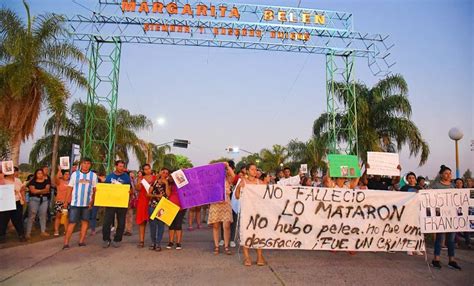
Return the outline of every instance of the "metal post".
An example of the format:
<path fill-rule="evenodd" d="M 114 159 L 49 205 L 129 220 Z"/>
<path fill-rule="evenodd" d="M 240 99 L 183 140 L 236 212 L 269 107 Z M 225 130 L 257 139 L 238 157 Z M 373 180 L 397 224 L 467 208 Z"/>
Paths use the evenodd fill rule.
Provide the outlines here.
<path fill-rule="evenodd" d="M 460 178 L 459 160 L 458 141 L 460 140 L 455 140 L 455 152 L 456 168 L 456 178 Z"/>
<path fill-rule="evenodd" d="M 92 39 L 91 46 L 89 74 L 89 87 L 87 100 L 87 104 L 83 151 L 84 156 L 90 157 L 96 165 L 95 168 L 104 171 L 112 171 L 115 154 L 116 127 L 118 88 L 121 48 L 121 42 L 119 37 L 115 37 L 112 41 L 102 41 L 96 38 Z"/>

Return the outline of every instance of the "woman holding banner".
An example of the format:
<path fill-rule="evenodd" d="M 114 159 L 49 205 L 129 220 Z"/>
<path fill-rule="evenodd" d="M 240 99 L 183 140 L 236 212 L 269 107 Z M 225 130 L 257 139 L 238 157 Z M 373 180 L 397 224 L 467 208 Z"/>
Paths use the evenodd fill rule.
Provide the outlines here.
<path fill-rule="evenodd" d="M 136 212 L 136 222 L 139 227 L 139 243 L 137 246 L 139 249 L 144 247 L 146 225 L 149 217 L 148 212 L 149 199 L 147 195 L 149 191 L 149 187 L 154 184 L 156 180 L 156 176 L 152 175 L 152 170 L 150 164 L 144 164 L 142 167 L 142 171 L 139 171 L 137 175 L 136 189 L 140 190 L 139 191 Z M 145 180 L 146 183 L 141 181 Z M 144 185 L 149 184 L 145 187 Z"/>
<path fill-rule="evenodd" d="M 263 184 L 263 182 L 259 180 L 256 176 L 257 176 L 257 168 L 255 164 L 252 163 L 247 166 L 247 177 L 242 178 L 241 183 L 237 187 L 235 195 L 236 199 L 240 199 L 241 189 L 245 187 L 246 184 L 257 184 L 255 185 Z M 257 255 L 257 266 L 263 266 L 267 264 L 264 258 L 262 249 L 256 249 Z M 244 246 L 243 245 L 244 263 L 245 266 L 251 266 L 252 264 L 251 259 L 249 255 L 249 248 Z"/>
<path fill-rule="evenodd" d="M 434 268 L 441 269 L 440 257 L 441 251 L 441 244 L 443 239 L 446 238 L 446 243 L 448 247 L 448 256 L 449 258 L 448 267 L 459 270 L 461 270 L 461 268 L 454 259 L 455 257 L 455 233 L 437 233 L 436 235 L 434 249 L 434 258 L 432 261 L 432 265 Z M 440 181 L 433 183 L 431 187 L 433 189 L 450 189 L 454 188 L 454 187 L 451 181 L 451 169 L 442 164 L 439 173 L 440 177 Z"/>
<path fill-rule="evenodd" d="M 218 203 L 211 204 L 209 210 L 208 224 L 213 224 L 214 255 L 218 255 L 220 250 L 219 249 L 220 223 L 224 224 L 223 225 L 224 231 L 224 250 L 225 254 L 230 255 L 232 254 L 229 248 L 230 238 L 230 225 L 233 221 L 232 212 L 232 208 L 230 200 L 230 187 L 234 179 L 235 175 L 232 169 L 226 161 L 225 164 L 226 175 L 225 188 L 225 201 Z"/>
<path fill-rule="evenodd" d="M 175 238 L 176 236 L 176 250 L 182 250 L 181 240 L 182 242 L 182 226 L 183 220 L 187 209 L 182 209 L 181 206 L 178 194 L 178 189 L 176 184 L 174 181 L 172 176 L 169 176 L 168 181 L 170 186 L 169 191 L 168 197 L 171 202 L 180 207 L 180 209 L 177 214 L 172 223 L 169 227 L 169 242 L 166 248 L 170 249 L 174 246 Z"/>

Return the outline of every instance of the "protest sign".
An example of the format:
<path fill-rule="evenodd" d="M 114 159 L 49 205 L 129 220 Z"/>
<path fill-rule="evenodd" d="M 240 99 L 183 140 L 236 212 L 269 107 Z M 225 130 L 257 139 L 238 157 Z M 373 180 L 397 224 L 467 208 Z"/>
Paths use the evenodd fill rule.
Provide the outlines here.
<path fill-rule="evenodd" d="M 63 156 L 65 157 L 60 157 L 60 166 L 61 170 L 68 170 L 70 169 L 70 165 L 69 158 L 68 156 Z"/>
<path fill-rule="evenodd" d="M 126 184 L 113 184 L 99 183 L 96 187 L 96 191 L 94 204 L 95 206 L 110 207 L 128 208 L 129 201 L 129 197 L 130 185 Z"/>
<path fill-rule="evenodd" d="M 147 179 L 143 179 L 142 178 L 141 183 L 144 187 L 147 193 L 149 193 L 151 185 L 145 180 Z"/>
<path fill-rule="evenodd" d="M 474 190 L 464 189 L 436 189 L 432 190 L 419 190 L 420 210 L 420 220 L 421 232 L 426 233 L 465 232 L 474 231 Z"/>
<path fill-rule="evenodd" d="M 183 171 L 184 170 L 177 170 L 171 174 L 176 184 L 178 189 L 183 187 L 189 183 L 187 178 Z"/>
<path fill-rule="evenodd" d="M 399 154 L 394 153 L 380 152 L 367 152 L 367 158 L 369 167 L 367 170 L 367 175 L 375 175 L 396 176 L 400 176 L 400 170 L 398 169 L 399 163 Z"/>
<path fill-rule="evenodd" d="M 330 177 L 337 177 L 356 178 L 361 176 L 361 172 L 359 167 L 358 156 L 352 155 L 329 154 L 328 157 L 330 173 Z"/>
<path fill-rule="evenodd" d="M 300 172 L 304 174 L 307 174 L 308 172 L 308 165 L 306 164 L 301 164 L 300 167 Z"/>
<path fill-rule="evenodd" d="M 10 184 L 6 185 L 0 185 L 0 211 L 4 211 L 15 210 L 16 208 L 16 203 L 14 185 Z"/>
<path fill-rule="evenodd" d="M 180 201 L 181 207 L 185 209 L 198 206 L 220 202 L 224 201 L 225 197 L 225 183 L 226 173 L 224 163 L 217 163 L 183 170 L 185 176 L 189 182 L 189 183 L 178 190 L 178 194 Z"/>
<path fill-rule="evenodd" d="M 167 199 L 163 197 L 162 197 L 159 202 L 155 209 L 150 217 L 151 221 L 152 220 L 156 218 L 162 221 L 169 226 L 171 225 L 177 214 L 180 209 L 180 207 L 176 205 Z"/>
<path fill-rule="evenodd" d="M 339 189 L 300 187 L 289 187 L 274 185 L 247 185 L 242 193 L 241 204 L 241 245 L 252 248 L 281 249 L 331 250 L 340 251 L 423 251 L 425 247 L 424 238 L 420 230 L 418 218 L 419 208 L 419 201 L 416 193 Z"/>
<path fill-rule="evenodd" d="M 291 177 L 285 179 L 285 178 L 280 179 L 277 183 L 278 185 L 287 186 L 296 186 L 300 185 L 301 179 L 299 175 Z"/>
<path fill-rule="evenodd" d="M 5 175 L 10 175 L 14 174 L 14 166 L 13 161 L 2 161 L 1 164 L 2 169 L 2 173 Z"/>

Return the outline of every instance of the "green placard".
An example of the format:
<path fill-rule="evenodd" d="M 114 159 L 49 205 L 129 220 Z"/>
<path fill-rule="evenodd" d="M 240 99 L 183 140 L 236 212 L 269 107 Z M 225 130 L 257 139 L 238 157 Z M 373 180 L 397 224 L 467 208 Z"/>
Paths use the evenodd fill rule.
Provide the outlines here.
<path fill-rule="evenodd" d="M 361 172 L 359 166 L 358 157 L 354 155 L 329 154 L 328 157 L 330 172 L 330 176 L 335 178 L 336 177 L 356 178 L 361 176 Z"/>

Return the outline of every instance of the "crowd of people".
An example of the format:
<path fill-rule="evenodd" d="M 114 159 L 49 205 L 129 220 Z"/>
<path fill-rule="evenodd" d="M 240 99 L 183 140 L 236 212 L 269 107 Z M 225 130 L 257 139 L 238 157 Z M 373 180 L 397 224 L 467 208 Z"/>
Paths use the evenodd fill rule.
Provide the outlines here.
<path fill-rule="evenodd" d="M 150 243 L 148 249 L 161 252 L 165 225 L 159 218 L 149 219 L 161 199 L 165 197 L 178 206 L 180 210 L 169 227 L 167 249 L 182 249 L 184 219 L 187 213 L 188 232 L 195 230 L 194 221 L 197 229 L 202 228 L 202 216 L 207 217 L 207 224 L 212 227 L 213 251 L 215 255 L 222 253 L 232 255 L 231 248 L 236 247 L 236 233 L 238 214 L 232 209 L 231 198 L 239 199 L 244 186 L 250 184 L 263 184 L 296 185 L 310 187 L 342 188 L 413 192 L 423 189 L 474 188 L 473 179 L 468 179 L 465 183 L 461 178 L 452 179 L 451 169 L 443 165 L 439 172 L 439 180 L 429 185 L 424 178 L 410 171 L 402 182 L 400 177 L 369 176 L 366 172 L 359 178 L 332 177 L 329 171 L 321 177 L 316 170 L 311 170 L 310 175 L 300 173 L 293 176 L 290 168 L 286 167 L 274 175 L 265 173 L 252 163 L 237 170 L 233 161 L 225 162 L 226 179 L 225 184 L 225 201 L 187 210 L 181 208 L 178 193 L 178 188 L 171 175 L 172 171 L 165 168 L 155 172 L 148 163 L 135 173 L 127 170 L 125 162 L 121 160 L 116 161 L 114 171 L 107 175 L 93 171 L 91 159 L 83 158 L 77 169 L 61 170 L 54 177 L 54 185 L 51 180 L 48 167 L 38 169 L 23 182 L 19 179 L 19 173 L 16 167 L 13 175 L 5 175 L 0 171 L 0 184 L 9 184 L 14 185 L 16 203 L 16 210 L 0 212 L 0 242 L 4 242 L 9 221 L 14 227 L 21 242 L 29 241 L 37 217 L 39 218 L 40 236 L 49 237 L 46 226 L 50 207 L 55 211 L 50 218 L 53 222 L 53 236 L 60 236 L 60 226 L 64 226 L 63 250 L 71 248 L 71 240 L 76 224 L 80 224 L 78 247 L 86 246 L 87 235 L 95 236 L 98 214 L 101 208 L 93 205 L 97 183 L 121 184 L 130 185 L 129 208 L 103 207 L 102 248 L 119 248 L 124 236 L 132 236 L 133 216 L 138 227 L 138 248 L 145 248 L 146 225 L 149 225 Z M 434 258 L 431 266 L 441 269 L 440 256 L 442 247 L 448 248 L 449 267 L 462 270 L 455 260 L 455 243 L 463 241 L 470 248 L 470 234 L 441 233 L 434 236 Z M 252 261 L 248 248 L 243 247 L 244 266 L 252 266 Z M 266 264 L 262 249 L 257 249 L 257 265 L 261 266 Z M 408 255 L 424 255 L 420 252 L 408 252 Z"/>

